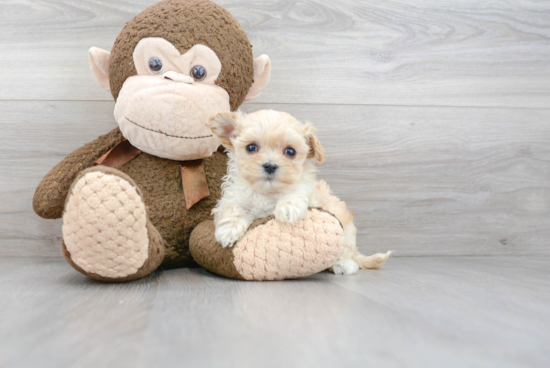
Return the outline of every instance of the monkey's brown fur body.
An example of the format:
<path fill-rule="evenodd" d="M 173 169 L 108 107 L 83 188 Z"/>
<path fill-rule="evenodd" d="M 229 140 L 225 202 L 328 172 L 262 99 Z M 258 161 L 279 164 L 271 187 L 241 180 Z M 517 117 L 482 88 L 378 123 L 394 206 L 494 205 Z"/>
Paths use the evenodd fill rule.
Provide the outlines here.
<path fill-rule="evenodd" d="M 121 130 L 117 128 L 74 151 L 48 173 L 37 187 L 33 202 L 34 210 L 39 216 L 50 219 L 63 217 L 63 248 L 66 259 L 75 269 L 92 278 L 107 281 L 126 281 L 145 276 L 161 265 L 167 267 L 179 267 L 189 265 L 195 261 L 212 271 L 229 277 L 245 279 L 279 279 L 305 276 L 328 268 L 336 259 L 343 236 L 341 226 L 331 214 L 312 211 L 304 224 L 323 233 L 316 239 L 304 239 L 304 231 L 299 228 L 288 228 L 272 219 L 255 224 L 243 242 L 222 251 L 213 237 L 211 211 L 220 197 L 222 179 L 226 172 L 226 156 L 219 148 L 208 157 L 200 156 L 204 165 L 204 173 L 210 194 L 188 209 L 185 201 L 181 162 L 143 152 L 124 164 L 116 167 L 94 166 L 95 161 L 125 140 Z M 110 90 L 116 101 L 127 79 L 138 75 L 133 58 L 133 52 L 140 40 L 153 37 L 169 41 L 183 55 L 196 44 L 205 45 L 215 52 L 223 67 L 214 84 L 227 91 L 230 109 L 234 111 L 240 106 L 255 83 L 254 78 L 256 63 L 253 59 L 251 46 L 242 28 L 229 12 L 211 1 L 195 0 L 165 0 L 148 8 L 127 23 L 118 37 L 108 60 L 102 63 L 93 58 L 92 70 L 99 83 Z M 79 210 L 66 217 L 77 190 L 88 191 L 100 182 L 85 182 L 93 174 L 108 177 L 126 187 L 129 193 L 138 193 L 134 204 L 124 204 L 128 199 L 126 192 L 117 194 L 121 209 L 143 220 L 135 203 L 144 205 L 146 222 L 140 225 L 145 235 L 138 239 L 146 245 L 136 259 L 122 248 L 128 244 L 114 242 L 107 236 L 115 228 L 131 230 L 133 225 L 121 225 L 129 219 L 120 217 L 120 223 L 116 223 L 117 209 L 101 215 L 92 201 L 87 204 L 82 200 L 77 203 Z M 106 239 L 103 248 L 85 248 L 90 237 L 83 237 L 79 255 L 67 247 L 68 221 L 83 220 L 82 230 L 91 225 L 85 222 L 90 214 L 97 218 L 110 217 L 110 228 L 103 223 L 93 230 L 96 243 Z M 115 269 L 125 262 L 130 266 L 137 265 L 133 271 L 117 276 L 95 271 Z M 166 81 L 161 76 L 142 76 L 143 80 L 178 84 L 173 80 Z M 87 263 L 82 256 L 97 260 L 91 271 L 86 269 Z M 111 199 L 107 190 L 100 193 L 106 207 Z M 140 131 L 140 134 L 167 134 L 160 131 Z M 113 253 L 112 257 L 106 261 L 99 261 L 105 253 Z M 200 112 L 201 104 L 191 100 L 192 107 Z M 108 52 L 101 51 L 98 57 L 109 57 Z M 256 97 L 267 81 L 256 90 Z M 139 249 L 132 242 L 128 249 Z M 97 77 L 102 72 L 109 75 Z M 331 239 L 333 246 L 326 242 Z"/>
<path fill-rule="evenodd" d="M 192 230 L 201 222 L 211 218 L 210 212 L 221 195 L 221 179 L 225 175 L 227 157 L 221 150 L 203 160 L 209 189 L 211 194 L 187 210 L 183 193 L 180 166 L 178 162 L 161 158 L 143 153 L 117 169 L 132 178 L 141 191 L 150 220 L 164 240 L 165 255 L 161 265 L 165 267 L 180 267 L 192 264 L 193 260 L 189 252 L 189 238 Z M 96 160 L 125 139 L 116 127 L 109 133 L 98 138 L 72 153 L 50 171 L 37 188 L 33 201 L 34 210 L 41 217 L 52 219 L 61 218 L 70 187 L 79 173 L 84 169 L 92 167 Z"/>

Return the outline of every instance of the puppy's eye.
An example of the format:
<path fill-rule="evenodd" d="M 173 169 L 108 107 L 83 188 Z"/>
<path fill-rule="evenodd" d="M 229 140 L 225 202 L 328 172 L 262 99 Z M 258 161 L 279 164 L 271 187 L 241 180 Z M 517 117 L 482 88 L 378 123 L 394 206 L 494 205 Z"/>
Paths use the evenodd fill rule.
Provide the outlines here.
<path fill-rule="evenodd" d="M 151 70 L 155 73 L 159 73 L 163 69 L 163 65 L 162 61 L 158 58 L 156 57 L 154 57 L 149 60 L 149 66 Z"/>
<path fill-rule="evenodd" d="M 249 153 L 253 153 L 258 151 L 258 148 L 256 144 L 249 144 L 246 148 L 247 152 Z"/>
<path fill-rule="evenodd" d="M 201 81 L 205 79 L 207 74 L 206 70 L 203 66 L 197 65 L 193 67 L 192 67 L 190 75 L 197 81 Z"/>
<path fill-rule="evenodd" d="M 292 148 L 289 147 L 285 149 L 284 154 L 292 158 L 295 157 L 296 153 L 296 151 Z"/>

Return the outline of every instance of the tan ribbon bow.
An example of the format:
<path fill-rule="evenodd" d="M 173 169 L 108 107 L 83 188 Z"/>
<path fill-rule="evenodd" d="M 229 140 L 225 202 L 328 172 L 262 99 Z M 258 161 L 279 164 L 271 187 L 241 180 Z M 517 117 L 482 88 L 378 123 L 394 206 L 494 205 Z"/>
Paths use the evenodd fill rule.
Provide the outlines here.
<path fill-rule="evenodd" d="M 187 209 L 189 210 L 191 207 L 202 199 L 210 195 L 204 169 L 203 159 L 198 160 L 184 161 L 180 162 L 182 182 L 183 191 Z M 102 165 L 113 168 L 118 168 L 138 156 L 142 151 L 135 147 L 127 140 L 125 140 L 100 157 L 93 165 Z"/>

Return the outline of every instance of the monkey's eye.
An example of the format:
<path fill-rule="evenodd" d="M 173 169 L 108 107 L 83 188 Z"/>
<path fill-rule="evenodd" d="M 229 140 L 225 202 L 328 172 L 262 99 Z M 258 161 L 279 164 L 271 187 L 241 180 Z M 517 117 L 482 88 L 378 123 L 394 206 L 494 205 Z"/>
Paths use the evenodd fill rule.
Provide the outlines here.
<path fill-rule="evenodd" d="M 293 148 L 289 147 L 287 147 L 284 152 L 284 154 L 292 158 L 295 157 L 296 153 L 296 152 Z"/>
<path fill-rule="evenodd" d="M 206 69 L 203 66 L 197 65 L 193 67 L 192 67 L 190 75 L 197 81 L 201 81 L 205 79 L 207 74 L 207 73 Z"/>
<path fill-rule="evenodd" d="M 249 153 L 253 153 L 258 151 L 258 146 L 255 144 L 249 144 L 246 148 L 247 152 Z"/>
<path fill-rule="evenodd" d="M 149 66 L 151 70 L 155 73 L 159 73 L 163 68 L 163 66 L 162 62 L 159 58 L 155 57 L 154 57 L 149 60 Z"/>

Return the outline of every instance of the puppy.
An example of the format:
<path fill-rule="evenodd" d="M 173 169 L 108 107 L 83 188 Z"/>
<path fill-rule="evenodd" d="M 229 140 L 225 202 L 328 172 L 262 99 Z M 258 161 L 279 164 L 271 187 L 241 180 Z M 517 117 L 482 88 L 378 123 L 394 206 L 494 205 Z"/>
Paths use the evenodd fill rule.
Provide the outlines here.
<path fill-rule="evenodd" d="M 223 195 L 213 212 L 215 224 L 215 238 L 224 247 L 230 247 L 243 236 L 252 222 L 256 219 L 272 215 L 278 220 L 285 223 L 294 224 L 306 215 L 309 207 L 319 207 L 336 216 L 343 226 L 345 237 L 344 250 L 330 270 L 336 274 L 354 274 L 361 268 L 380 268 L 387 260 L 391 252 L 368 257 L 359 253 L 356 244 L 356 229 L 353 223 L 353 214 L 344 203 L 330 193 L 329 186 L 323 181 L 316 181 L 316 163 L 321 164 L 325 156 L 325 152 L 315 135 L 313 126 L 301 123 L 289 114 L 270 110 L 262 110 L 250 114 L 223 112 L 211 118 L 207 125 L 220 139 L 229 156 L 228 173 L 222 185 Z"/>

